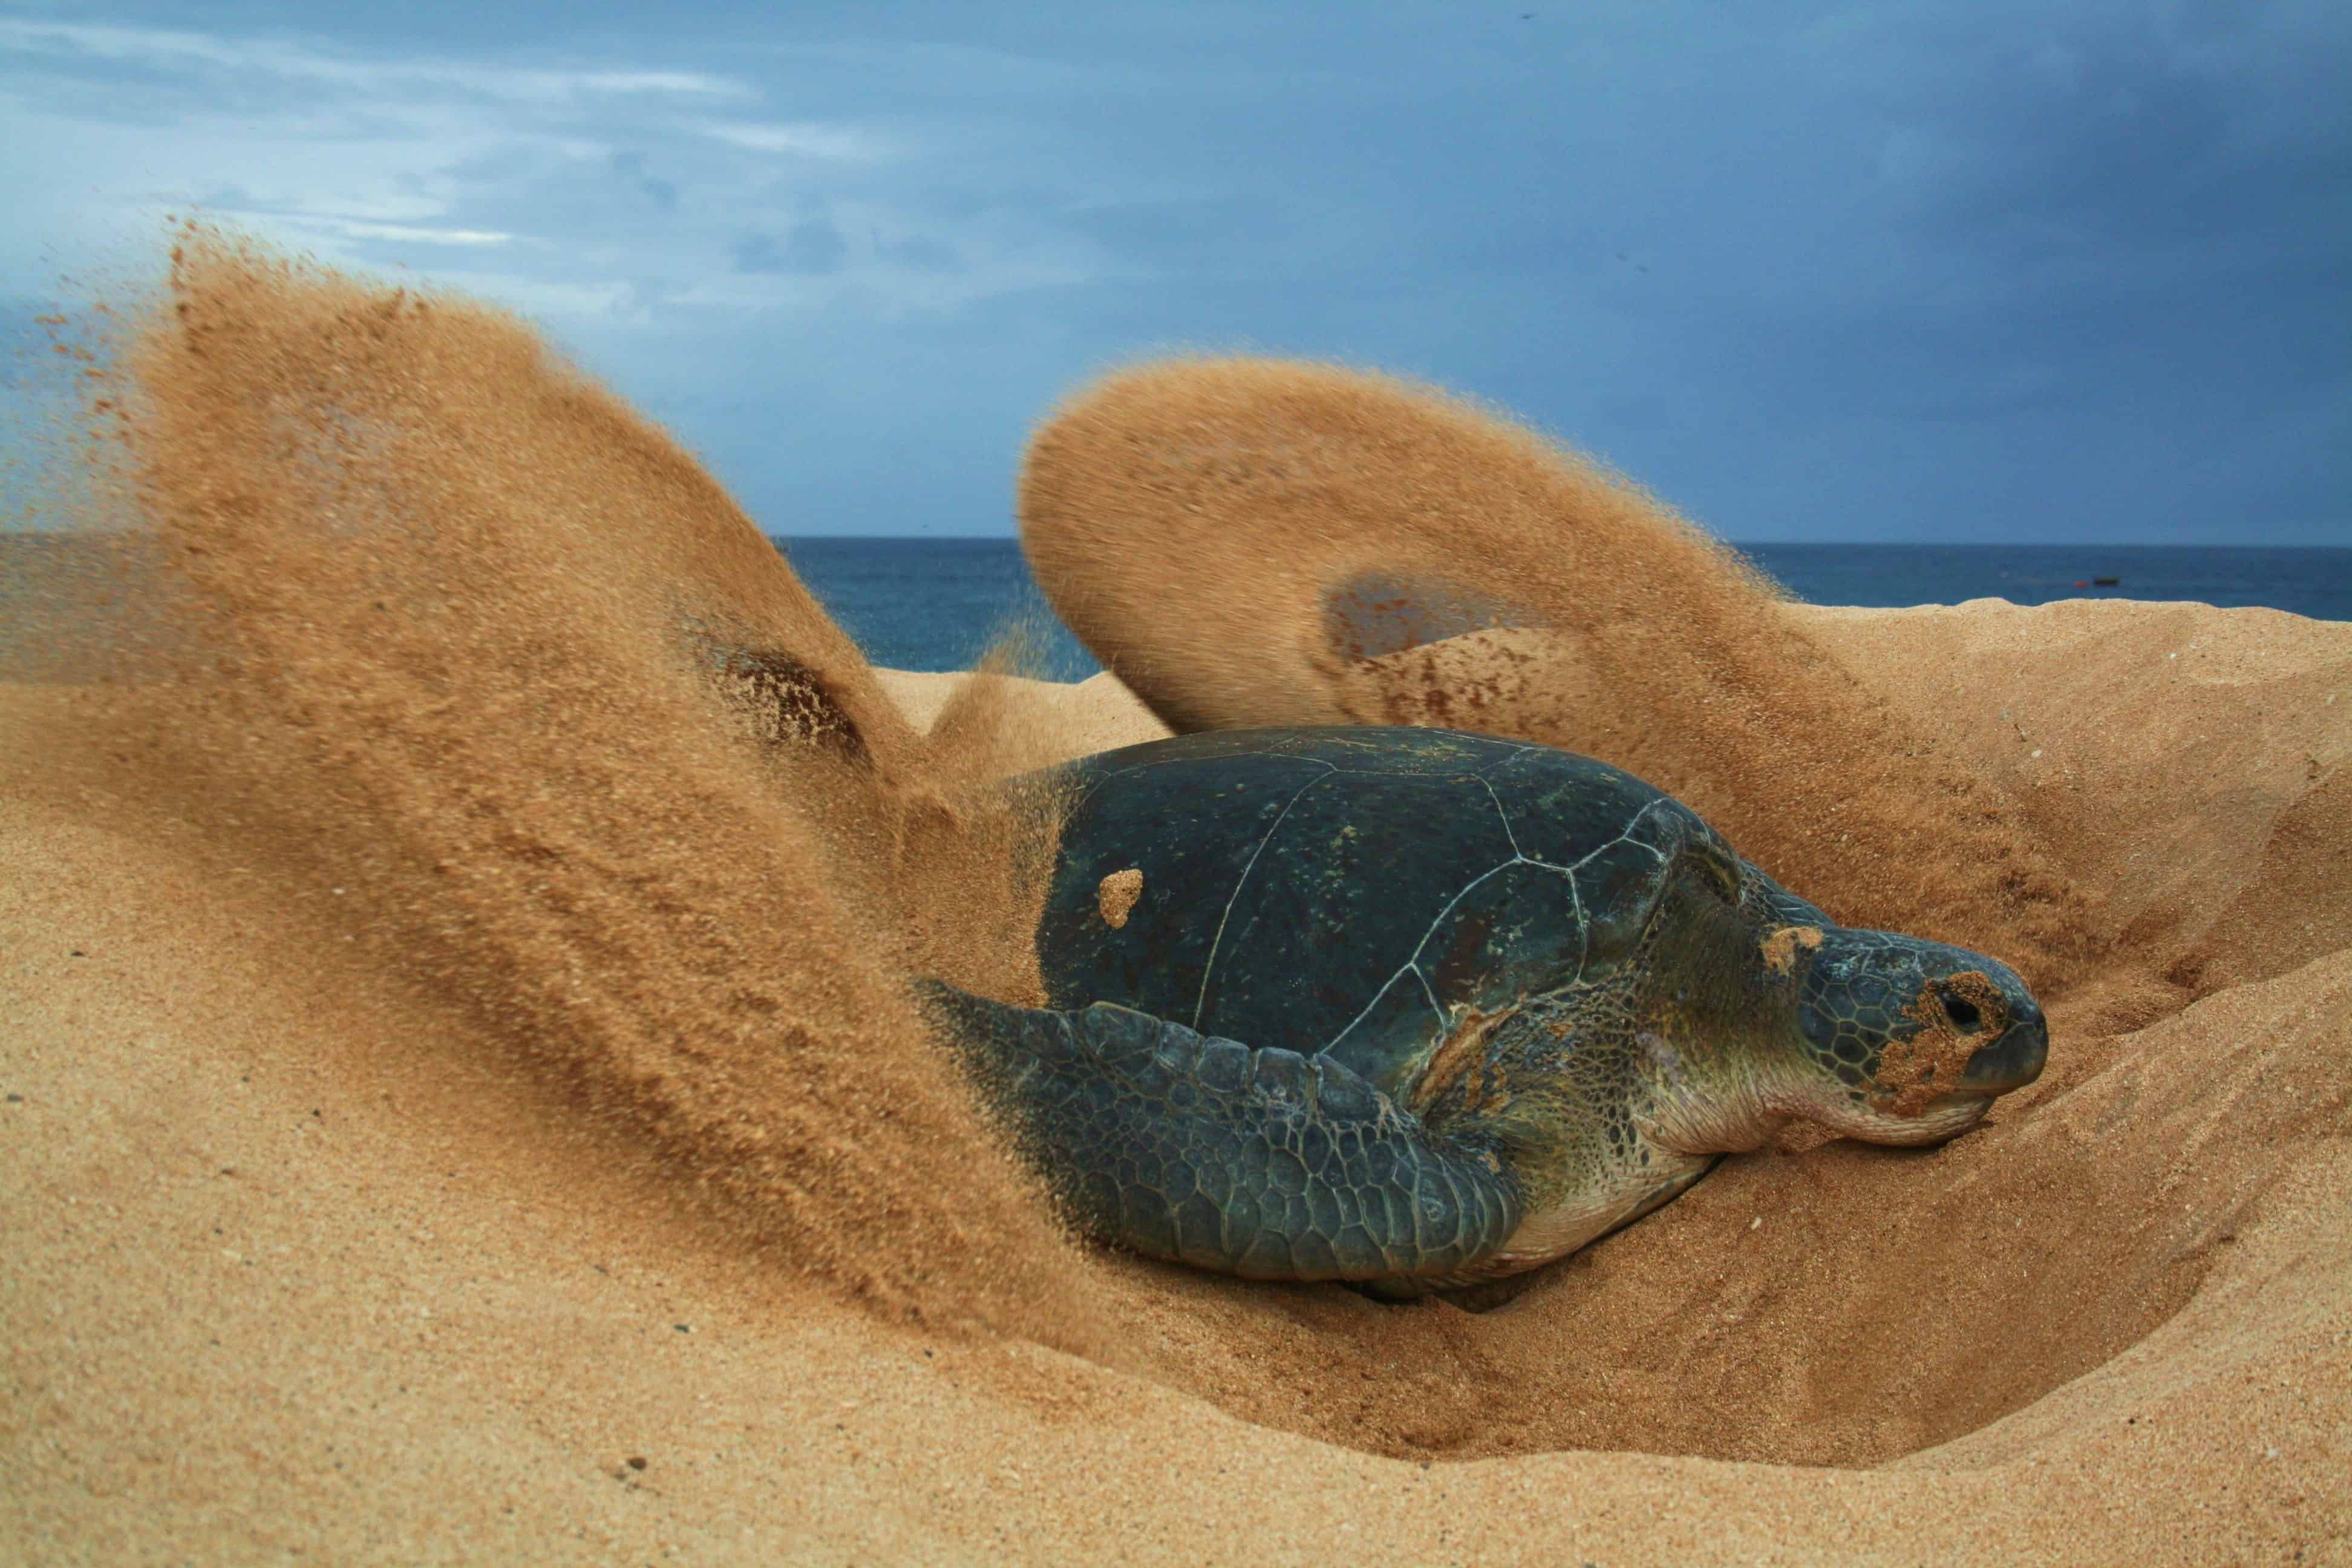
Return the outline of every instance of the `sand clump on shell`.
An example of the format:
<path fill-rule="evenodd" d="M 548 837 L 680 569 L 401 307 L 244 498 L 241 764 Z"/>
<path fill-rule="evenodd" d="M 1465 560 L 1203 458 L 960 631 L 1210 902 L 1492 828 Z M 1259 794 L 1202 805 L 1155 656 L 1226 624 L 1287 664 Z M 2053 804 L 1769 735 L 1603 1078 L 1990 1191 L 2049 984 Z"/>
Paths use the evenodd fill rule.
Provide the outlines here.
<path fill-rule="evenodd" d="M 2326 1560 L 2347 1550 L 2352 1042 L 2352 629 L 2272 613 L 2105 603 L 1862 613 L 1787 605 L 1638 495 L 1473 409 L 1343 374 L 1241 363 L 1115 383 L 1045 428 L 1024 479 L 1025 537 L 1059 603 L 1125 628 L 1112 667 L 1179 721 L 1444 716 L 1589 748 L 1685 793 L 1759 861 L 1846 919 L 1905 914 L 1998 952 L 2013 938 L 2054 982 L 2051 1070 L 1979 1131 L 1929 1153 L 1835 1144 L 1736 1158 L 1656 1216 L 1486 1301 L 1379 1305 L 1336 1288 L 1249 1286 L 1069 1246 L 1043 1217 L 903 1003 L 910 966 L 1015 995 L 1037 825 L 990 810 L 989 778 L 1160 731 L 1123 687 L 875 672 L 719 491 L 664 437 L 495 313 L 286 267 L 197 233 L 156 311 L 117 350 L 111 479 L 144 521 L 127 594 L 177 628 L 106 681 L 0 682 L 0 929 L 9 933 L 0 1213 L 13 1243 L 0 1308 L 11 1375 L 0 1529 L 55 1558 L 459 1555 L 1202 1560 L 1752 1561 L 1759 1557 Z M 1263 608 L 1264 630 L 1190 637 L 1149 596 L 1163 548 L 1190 576 L 1176 609 Z M 1532 561 L 1535 520 L 1572 534 L 1589 500 L 1601 520 L 1567 565 Z M 1381 573 L 1351 623 L 1331 601 Z M 709 637 L 761 656 L 729 673 Z"/>
<path fill-rule="evenodd" d="M 1105 923 L 1115 929 L 1123 928 L 1144 890 L 1144 878 L 1139 868 L 1131 868 L 1109 873 L 1101 879 L 1097 889 L 1098 913 Z"/>

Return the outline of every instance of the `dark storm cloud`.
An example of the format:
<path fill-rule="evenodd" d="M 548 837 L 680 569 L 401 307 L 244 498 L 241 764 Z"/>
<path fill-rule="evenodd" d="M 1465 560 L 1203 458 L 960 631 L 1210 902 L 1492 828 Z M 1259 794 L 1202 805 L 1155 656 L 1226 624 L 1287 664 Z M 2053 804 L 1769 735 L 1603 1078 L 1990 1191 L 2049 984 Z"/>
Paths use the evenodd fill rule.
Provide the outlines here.
<path fill-rule="evenodd" d="M 1753 9 L 1678 1 L 1549 10 L 1471 4 L 893 5 L 815 20 L 768 8 L 577 5 L 321 9 L 299 39 L 225 4 L 199 38 L 159 0 L 109 10 L 119 33 L 23 39 L 30 67 L 4 84 L 49 117 L 50 162 L 89 156 L 95 104 L 123 124 L 219 117 L 186 184 L 366 262 L 406 259 L 546 315 L 570 345 L 690 439 L 777 528 L 1001 531 L 1017 447 L 1034 416 L 1092 371 L 1161 346 L 1246 347 L 1393 367 L 1494 399 L 1590 447 L 1732 537 L 2337 541 L 2352 538 L 2352 8 L 2337 4 L 1928 3 Z M 273 98 L 301 110 L 247 168 L 234 139 Z M 123 142 L 124 189 L 155 190 L 152 134 Z M 327 105 L 343 104 L 350 139 L 320 152 Z"/>

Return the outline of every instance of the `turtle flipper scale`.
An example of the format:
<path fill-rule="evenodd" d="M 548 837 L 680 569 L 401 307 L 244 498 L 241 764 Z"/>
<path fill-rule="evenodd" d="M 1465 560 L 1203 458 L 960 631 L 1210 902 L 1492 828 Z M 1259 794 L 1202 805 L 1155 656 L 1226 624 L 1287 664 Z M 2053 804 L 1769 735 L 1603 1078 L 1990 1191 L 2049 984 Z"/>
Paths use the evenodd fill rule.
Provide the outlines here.
<path fill-rule="evenodd" d="M 985 1096 L 1086 1232 L 1150 1256 L 1254 1279 L 1372 1280 L 1449 1278 L 1498 1249 L 1518 1226 L 1523 1207 L 1515 1180 L 1481 1148 L 1433 1137 L 1420 1121 L 1339 1062 L 1214 1038 L 1150 1015 L 1102 1003 L 1070 1012 L 1010 1006 L 930 982 L 922 997 L 944 1033 L 965 1055 Z"/>

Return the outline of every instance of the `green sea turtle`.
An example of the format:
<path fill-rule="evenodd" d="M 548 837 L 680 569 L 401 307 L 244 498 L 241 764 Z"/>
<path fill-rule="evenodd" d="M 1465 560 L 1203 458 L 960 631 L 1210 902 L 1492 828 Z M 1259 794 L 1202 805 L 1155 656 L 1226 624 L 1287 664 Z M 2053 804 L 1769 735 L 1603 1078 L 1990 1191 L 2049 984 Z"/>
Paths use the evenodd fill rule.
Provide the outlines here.
<path fill-rule="evenodd" d="M 928 1004 L 1019 1144 L 1084 1231 L 1151 1256 L 1256 1279 L 1353 1280 L 1395 1295 L 1494 1279 L 1558 1258 L 1667 1203 L 1726 1152 L 1756 1148 L 1791 1120 L 1881 1143 L 1937 1143 L 1975 1125 L 1995 1097 L 2037 1077 L 2048 1048 L 2043 1016 L 2020 977 L 1993 959 L 1909 936 L 1842 928 L 1741 858 L 1691 810 L 1619 769 L 1551 748 L 1434 729 L 1329 728 L 1198 733 L 1097 755 L 1047 775 L 1067 812 L 1036 944 L 1049 1007 L 1015 1007 L 929 982 Z"/>

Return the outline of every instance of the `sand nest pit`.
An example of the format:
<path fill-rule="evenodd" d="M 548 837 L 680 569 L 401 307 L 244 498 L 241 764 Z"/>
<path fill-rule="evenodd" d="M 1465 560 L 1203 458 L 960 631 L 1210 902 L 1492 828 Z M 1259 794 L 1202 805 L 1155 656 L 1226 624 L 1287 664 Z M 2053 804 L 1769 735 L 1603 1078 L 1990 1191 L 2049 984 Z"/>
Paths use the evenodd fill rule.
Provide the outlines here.
<path fill-rule="evenodd" d="M 1871 660 L 1840 637 L 1850 623 L 1787 603 L 1745 565 L 1632 486 L 1486 411 L 1414 386 L 1324 366 L 1203 360 L 1124 372 L 1074 397 L 1038 431 L 1022 478 L 1023 542 L 1048 595 L 1106 664 L 1174 728 L 1378 721 L 1448 724 L 1564 745 L 1636 770 L 1706 810 L 1748 854 L 1851 923 L 1903 928 L 2010 956 L 2051 1000 L 2061 1052 L 2044 1086 L 2001 1105 L 1988 1127 L 1930 1156 L 1853 1146 L 1734 1161 L 1656 1217 L 1558 1268 L 1457 1300 L 1509 1306 L 1467 1323 L 1433 1308 L 1355 1343 L 1338 1320 L 1318 1355 L 1412 1369 L 1309 1428 L 1397 1453 L 1601 1447 L 1818 1464 L 1871 1464 L 1962 1436 L 2103 1363 L 2170 1317 L 2193 1292 L 2240 1206 L 2279 1173 L 2272 1160 L 2183 1158 L 2182 1126 L 2210 1120 L 2210 1098 L 2233 1070 L 2281 1084 L 2337 1080 L 2318 1095 L 2231 1096 L 2232 1135 L 2258 1147 L 2320 1137 L 2344 1100 L 2325 1030 L 2156 1076 L 2112 1032 L 2172 1012 L 2195 995 L 2196 945 L 2146 940 L 2155 931 L 2216 932 L 2200 900 L 2247 910 L 2245 892 L 2175 885 L 2168 910 L 2139 907 L 2129 935 L 2111 928 L 2100 883 L 2125 858 L 2093 773 L 2120 759 L 2077 751 L 2063 797 L 1984 755 L 2026 731 L 2009 719 L 2031 679 L 1924 680 L 1916 659 Z M 2272 974 L 2327 946 L 2308 927 L 2342 931 L 2352 880 L 2289 907 L 2305 930 L 2273 946 Z M 2346 674 L 2341 648 L 2288 676 L 2313 694 Z M 2066 715 L 2072 734 L 2100 736 L 2119 703 Z M 2134 1214 L 2133 1193 L 2180 1191 L 2179 1209 Z M 2087 1104 L 2103 1104 L 2102 1137 L 2072 1136 Z M 1234 1407 L 1276 1420 L 1279 1402 L 1242 1395 Z M 2282 819 L 2310 811 L 2298 788 L 2275 803 Z M 2273 878 L 2306 889 L 2308 868 L 2276 865 Z"/>
<path fill-rule="evenodd" d="M 1381 1306 L 1342 1289 L 1250 1286 L 1070 1246 L 1054 1231 L 902 1001 L 910 969 L 1019 995 L 1031 824 L 990 816 L 985 780 L 1158 731 L 1122 688 L 873 672 L 723 494 L 666 439 L 496 314 L 285 267 L 199 234 L 121 364 L 133 437 L 121 468 L 193 647 L 105 686 L 0 687 L 0 930 L 11 938 L 0 1221 L 17 1240 L 0 1309 L 15 1384 L 0 1519 L 69 1556 L 201 1542 L 233 1559 L 296 1545 L 359 1559 L 395 1539 L 457 1554 L 685 1552 L 700 1560 L 1198 1558 L 1207 1542 L 1301 1563 L 1345 1550 L 1411 1560 L 1751 1561 L 1763 1554 L 2213 1557 L 2345 1548 L 2342 1434 L 2351 1411 L 2352 869 L 2341 768 L 2352 752 L 2352 630 L 2264 613 L 2109 604 L 1862 614 L 1790 606 L 1646 499 L 1493 418 L 1405 387 L 1307 367 L 1186 366 L 1116 381 L 1045 427 L 1023 479 L 1024 538 L 1057 605 L 1160 715 L 1186 723 L 1438 717 L 1580 744 L 1685 792 L 1760 861 L 1836 911 L 2020 953 L 2054 999 L 2050 1073 L 1980 1131 L 1931 1153 L 1839 1145 L 1735 1159 L 1655 1216 L 1484 1302 Z"/>

